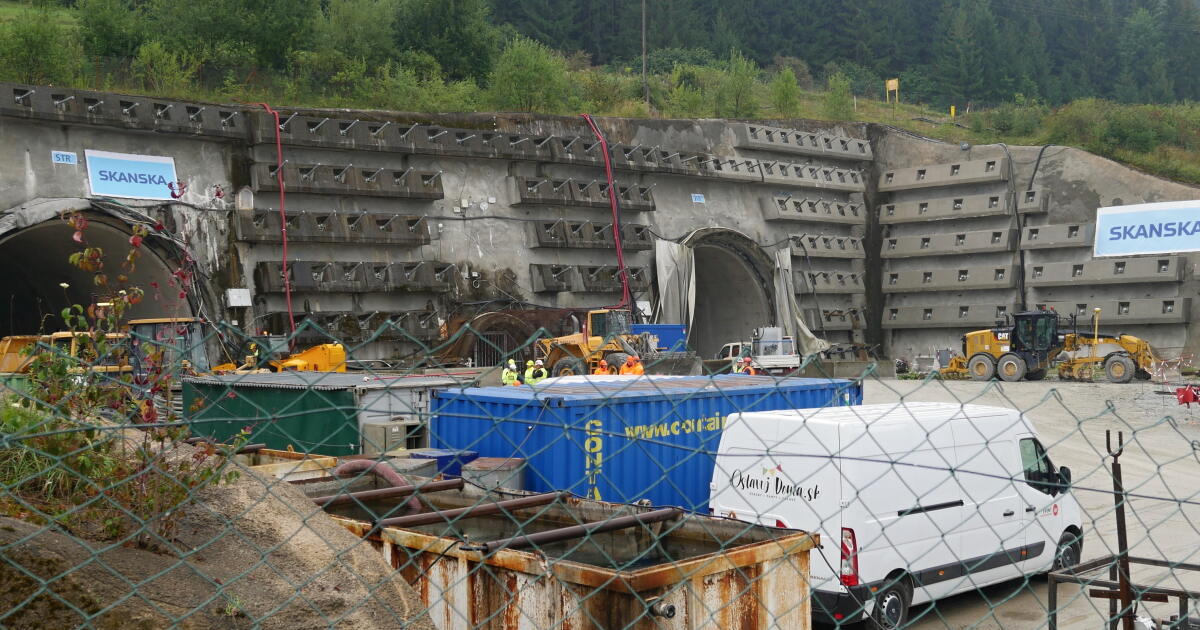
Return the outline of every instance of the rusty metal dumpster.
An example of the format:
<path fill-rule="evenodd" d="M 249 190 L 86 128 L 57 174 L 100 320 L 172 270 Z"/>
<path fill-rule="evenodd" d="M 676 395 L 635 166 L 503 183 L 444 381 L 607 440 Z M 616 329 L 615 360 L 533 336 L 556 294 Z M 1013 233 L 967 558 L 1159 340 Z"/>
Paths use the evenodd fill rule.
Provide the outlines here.
<path fill-rule="evenodd" d="M 675 516 L 658 522 L 537 545 L 532 548 L 507 548 L 502 540 L 587 523 L 653 516 L 663 510 L 577 499 L 563 493 L 547 504 L 476 516 L 448 510 L 473 510 L 492 501 L 538 499 L 531 493 L 492 494 L 466 484 L 464 488 L 418 494 L 428 509 L 420 518 L 438 521 L 409 527 L 374 526 L 372 522 L 396 513 L 396 505 L 403 499 L 372 502 L 349 501 L 327 509 L 342 526 L 372 542 L 419 594 L 439 630 L 471 627 L 510 630 L 554 627 L 574 630 L 620 628 L 759 630 L 770 628 L 805 630 L 810 627 L 809 550 L 818 545 L 818 536 L 800 531 L 775 529 L 675 510 Z"/>

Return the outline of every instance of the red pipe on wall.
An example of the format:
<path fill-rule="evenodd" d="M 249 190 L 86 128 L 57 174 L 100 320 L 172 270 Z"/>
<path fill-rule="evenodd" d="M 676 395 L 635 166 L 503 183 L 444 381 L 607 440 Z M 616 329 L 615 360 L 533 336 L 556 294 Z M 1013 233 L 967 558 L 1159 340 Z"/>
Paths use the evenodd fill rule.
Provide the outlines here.
<path fill-rule="evenodd" d="M 277 162 L 276 175 L 279 194 L 279 206 L 282 247 L 282 268 L 285 298 L 291 335 L 288 346 L 294 345 L 294 338 L 296 330 L 292 302 L 292 295 L 288 270 L 288 251 L 287 220 L 285 208 L 285 200 L 284 179 L 282 169 L 283 164 L 279 114 L 266 103 L 256 103 L 272 115 L 274 122 L 274 131 L 277 154 Z M 252 336 L 255 331 L 248 331 Z"/>
<path fill-rule="evenodd" d="M 613 220 L 613 233 L 617 256 L 618 268 L 622 285 L 622 299 L 618 305 L 605 307 L 609 309 L 617 309 L 632 308 L 632 299 L 630 291 L 627 270 L 624 259 L 621 241 L 621 228 L 619 216 L 618 196 L 619 192 L 615 185 L 610 153 L 606 139 L 600 131 L 589 114 L 582 114 L 582 116 L 599 142 L 603 153 L 610 204 Z"/>

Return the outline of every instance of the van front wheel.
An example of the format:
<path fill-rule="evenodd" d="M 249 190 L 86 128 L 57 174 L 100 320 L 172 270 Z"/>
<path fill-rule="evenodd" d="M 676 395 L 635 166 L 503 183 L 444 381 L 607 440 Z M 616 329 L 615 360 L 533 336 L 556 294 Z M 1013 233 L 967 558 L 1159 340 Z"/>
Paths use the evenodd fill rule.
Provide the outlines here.
<path fill-rule="evenodd" d="M 885 581 L 885 585 L 875 596 L 874 605 L 871 617 L 874 627 L 880 630 L 898 630 L 907 626 L 909 619 L 909 611 L 912 599 L 912 593 L 906 579 L 900 578 L 890 578 Z"/>

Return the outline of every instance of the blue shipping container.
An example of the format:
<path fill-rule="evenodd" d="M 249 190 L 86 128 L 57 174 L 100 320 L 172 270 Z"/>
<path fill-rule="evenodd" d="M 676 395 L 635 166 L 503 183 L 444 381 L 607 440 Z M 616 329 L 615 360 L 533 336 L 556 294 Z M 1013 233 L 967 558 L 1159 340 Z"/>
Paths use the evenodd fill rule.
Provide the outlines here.
<path fill-rule="evenodd" d="M 648 333 L 658 337 L 657 350 L 686 351 L 687 326 L 683 324 L 633 324 L 631 329 L 634 334 Z"/>
<path fill-rule="evenodd" d="M 776 379 L 758 376 L 720 375 L 712 377 L 651 376 L 634 379 L 574 379 L 535 386 L 448 389 L 435 394 L 430 425 L 431 447 L 476 451 L 482 457 L 525 458 L 528 463 L 525 489 L 539 492 L 566 490 L 587 498 L 628 503 L 647 498 L 654 505 L 672 505 L 705 512 L 716 452 L 727 416 L 735 412 L 813 408 L 862 404 L 862 383 L 841 379 L 793 378 Z"/>

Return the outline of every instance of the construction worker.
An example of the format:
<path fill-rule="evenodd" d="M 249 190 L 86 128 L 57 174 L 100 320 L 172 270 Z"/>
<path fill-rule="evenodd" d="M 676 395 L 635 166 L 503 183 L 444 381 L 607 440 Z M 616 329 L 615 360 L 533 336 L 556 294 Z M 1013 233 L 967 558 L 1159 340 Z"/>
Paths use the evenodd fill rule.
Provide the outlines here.
<path fill-rule="evenodd" d="M 610 375 L 609 368 L 607 361 L 603 359 L 601 359 L 596 369 L 593 371 L 593 375 Z"/>
<path fill-rule="evenodd" d="M 507 386 L 513 386 L 521 384 L 517 367 L 515 360 L 509 359 L 502 372 L 502 385 Z"/>
<path fill-rule="evenodd" d="M 633 356 L 629 356 L 621 367 L 620 372 L 621 375 L 640 375 L 644 374 L 644 369 L 640 362 L 640 358 Z"/>
<path fill-rule="evenodd" d="M 753 366 L 751 357 L 744 357 L 740 364 L 735 365 L 734 372 L 750 375 L 758 375 L 759 373 L 758 369 Z"/>
<path fill-rule="evenodd" d="M 531 366 L 526 371 L 526 375 L 525 384 L 530 385 L 534 385 L 545 379 L 548 375 L 547 372 L 543 366 L 543 360 L 539 359 L 535 362 L 531 362 Z"/>

